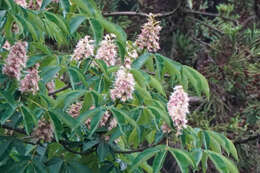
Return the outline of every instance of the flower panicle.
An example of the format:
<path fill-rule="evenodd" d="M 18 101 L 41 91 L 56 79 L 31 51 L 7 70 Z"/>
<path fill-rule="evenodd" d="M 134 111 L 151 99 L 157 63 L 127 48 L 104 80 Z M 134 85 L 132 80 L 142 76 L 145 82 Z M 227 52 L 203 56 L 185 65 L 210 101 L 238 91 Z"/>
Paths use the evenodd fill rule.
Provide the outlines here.
<path fill-rule="evenodd" d="M 72 56 L 72 59 L 79 60 L 81 60 L 90 56 L 93 56 L 94 54 L 94 40 L 91 40 L 89 35 L 86 35 L 84 38 L 80 39 L 76 46 L 76 49 L 75 47 L 74 52 Z"/>
<path fill-rule="evenodd" d="M 36 95 L 36 93 L 39 89 L 38 83 L 40 79 L 40 77 L 38 73 L 39 64 L 36 64 L 35 66 L 28 69 L 27 72 L 26 76 L 20 81 L 20 90 L 22 93 L 27 92 L 32 92 L 34 96 L 35 93 Z"/>
<path fill-rule="evenodd" d="M 104 40 L 102 40 L 99 47 L 97 51 L 96 59 L 98 59 L 103 60 L 106 64 L 108 66 L 112 66 L 116 64 L 117 52 L 117 47 L 115 43 L 115 38 L 117 37 L 113 34 L 106 34 Z"/>
<path fill-rule="evenodd" d="M 168 104 L 167 102 L 167 107 L 169 114 L 177 129 L 177 133 L 179 136 L 181 129 L 186 128 L 187 120 L 185 115 L 189 113 L 189 99 L 188 94 L 184 91 L 182 86 L 179 85 L 174 88 L 174 91 L 170 97 Z"/>
<path fill-rule="evenodd" d="M 149 52 L 155 52 L 159 50 L 160 49 L 159 40 L 159 34 L 162 28 L 159 24 L 160 24 L 160 22 L 155 20 L 155 16 L 154 15 L 150 13 L 148 17 L 148 21 L 142 27 L 141 33 L 139 34 L 137 39 L 136 41 L 136 45 L 141 49 L 147 48 Z"/>
<path fill-rule="evenodd" d="M 13 77 L 17 79 L 18 80 L 20 80 L 21 74 L 22 69 L 26 66 L 27 58 L 26 50 L 27 44 L 27 42 L 18 41 L 12 46 L 11 46 L 7 59 L 5 60 L 5 64 L 2 70 L 3 73 L 10 77 Z"/>
<path fill-rule="evenodd" d="M 52 125 L 47 121 L 43 119 L 44 120 L 39 120 L 38 125 L 34 130 L 32 133 L 32 136 L 36 138 L 44 141 L 45 142 L 51 142 L 53 138 L 53 133 L 54 131 Z"/>
<path fill-rule="evenodd" d="M 114 84 L 114 88 L 110 90 L 111 99 L 114 100 L 119 99 L 123 102 L 124 102 L 128 100 L 133 98 L 134 87 L 135 85 L 135 81 L 133 76 L 125 67 L 121 66 L 119 70 L 118 70 L 116 74 L 116 78 Z"/>

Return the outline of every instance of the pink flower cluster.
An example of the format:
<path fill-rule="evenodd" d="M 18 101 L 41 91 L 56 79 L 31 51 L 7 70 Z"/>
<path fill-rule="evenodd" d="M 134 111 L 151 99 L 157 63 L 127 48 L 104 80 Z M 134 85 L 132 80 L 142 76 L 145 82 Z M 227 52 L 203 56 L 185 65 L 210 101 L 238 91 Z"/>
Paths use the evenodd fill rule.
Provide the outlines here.
<path fill-rule="evenodd" d="M 159 33 L 161 29 L 161 27 L 159 24 L 159 22 L 154 19 L 154 15 L 150 13 L 148 17 L 148 22 L 143 25 L 142 28 L 141 34 L 139 34 L 137 40 L 136 39 L 136 44 L 139 48 L 144 49 L 142 48 L 147 48 L 149 52 L 150 51 L 154 51 L 155 52 L 160 49 L 159 42 Z"/>
<path fill-rule="evenodd" d="M 6 62 L 3 68 L 2 72 L 7 75 L 11 77 L 13 77 L 17 79 L 18 80 L 20 80 L 21 72 L 22 69 L 26 66 L 27 58 L 26 52 L 27 42 L 23 42 L 19 41 L 20 42 L 16 42 L 10 49 L 10 51 L 6 60 L 4 61 Z"/>
<path fill-rule="evenodd" d="M 42 0 L 30 0 L 28 5 L 26 1 L 27 0 L 14 0 L 16 4 L 22 6 L 24 8 L 26 8 L 34 10 L 39 10 L 42 4 Z M 58 0 L 52 0 L 53 2 L 57 3 L 60 1 Z"/>
<path fill-rule="evenodd" d="M 133 46 L 129 43 L 127 43 L 126 49 L 126 53 L 124 63 L 124 65 L 127 69 L 131 69 L 131 65 L 134 60 L 138 57 L 138 54 L 135 48 L 134 49 L 134 44 Z"/>
<path fill-rule="evenodd" d="M 27 3 L 26 0 L 14 0 L 14 2 L 18 5 L 23 6 L 21 7 L 25 8 L 27 7 Z"/>
<path fill-rule="evenodd" d="M 111 114 L 107 111 L 106 111 L 103 116 L 100 122 L 99 123 L 99 127 L 105 127 L 107 125 L 108 127 L 109 132 L 111 130 L 117 126 L 117 122 L 115 118 L 110 119 Z M 71 106 L 67 112 L 74 118 L 77 118 L 79 116 L 81 108 L 82 108 L 82 104 L 81 102 L 77 102 L 77 103 L 71 105 Z M 86 126 L 90 129 L 91 118 L 88 118 L 85 123 Z M 91 106 L 90 109 L 90 110 L 95 108 L 95 106 Z M 106 124 L 109 123 L 108 125 Z"/>
<path fill-rule="evenodd" d="M 32 132 L 32 136 L 36 138 L 44 141 L 45 142 L 51 142 L 53 137 L 53 129 L 50 123 L 45 120 L 40 120 L 38 123 L 38 127 Z"/>
<path fill-rule="evenodd" d="M 181 129 L 186 127 L 187 120 L 186 118 L 186 114 L 189 113 L 189 108 L 188 110 L 189 104 L 189 98 L 187 93 L 183 90 L 182 86 L 179 85 L 174 88 L 174 91 L 170 97 L 170 99 L 167 105 L 168 111 L 170 116 L 172 120 L 176 126 L 177 130 L 177 134 L 180 134 L 180 131 Z"/>
<path fill-rule="evenodd" d="M 101 41 L 100 46 L 97 51 L 96 59 L 100 59 L 104 61 L 107 65 L 108 66 L 112 66 L 116 64 L 117 51 L 117 47 L 115 43 L 115 38 L 117 37 L 113 34 L 107 34 L 106 36 L 105 34 L 105 39 Z"/>
<path fill-rule="evenodd" d="M 3 46 L 1 47 L 9 51 L 11 47 L 10 43 L 6 40 Z"/>
<path fill-rule="evenodd" d="M 92 40 L 91 41 L 90 36 L 86 35 L 85 37 L 80 40 L 79 41 L 76 46 L 76 47 L 72 56 L 73 59 L 78 60 L 82 60 L 84 58 L 88 58 L 86 57 L 93 56 L 94 54 L 94 40 Z"/>
<path fill-rule="evenodd" d="M 114 84 L 114 89 L 111 89 L 110 93 L 112 101 L 113 100 L 119 99 L 124 102 L 126 102 L 125 101 L 133 98 L 132 94 L 133 94 L 135 83 L 134 77 L 133 76 L 127 69 L 122 66 L 121 66 L 119 70 L 118 70 L 116 74 L 116 78 Z"/>
<path fill-rule="evenodd" d="M 39 89 L 38 82 L 40 79 L 39 74 L 38 76 L 38 72 L 39 64 L 36 64 L 35 67 L 29 68 L 27 71 L 28 75 L 27 73 L 26 75 L 20 82 L 20 90 L 22 93 L 27 92 L 32 92 L 34 96 L 35 93 L 36 95 L 36 93 Z"/>
<path fill-rule="evenodd" d="M 170 133 L 171 129 L 168 125 L 164 122 L 161 127 L 161 128 L 164 134 L 165 133 Z"/>
<path fill-rule="evenodd" d="M 55 90 L 55 82 L 53 80 L 51 81 L 46 84 L 46 88 L 47 88 L 49 93 L 56 91 Z"/>

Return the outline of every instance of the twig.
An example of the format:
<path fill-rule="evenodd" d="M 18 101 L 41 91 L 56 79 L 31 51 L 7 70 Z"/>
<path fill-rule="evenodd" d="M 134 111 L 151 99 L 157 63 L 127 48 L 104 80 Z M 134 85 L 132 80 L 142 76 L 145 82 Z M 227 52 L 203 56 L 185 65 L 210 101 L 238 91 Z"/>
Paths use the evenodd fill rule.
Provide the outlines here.
<path fill-rule="evenodd" d="M 197 22 L 203 25 L 216 32 L 218 32 L 218 33 L 223 35 L 224 33 L 220 30 L 219 30 L 216 28 L 215 28 L 208 24 L 197 19 L 192 17 L 188 17 L 190 20 L 191 18 L 191 21 L 195 23 L 196 22 Z"/>
<path fill-rule="evenodd" d="M 257 135 L 249 136 L 248 138 L 235 141 L 234 144 L 241 144 L 246 143 L 250 141 L 255 140 L 259 138 L 260 138 L 260 134 L 255 134 Z"/>
<path fill-rule="evenodd" d="M 4 124 L 2 125 L 0 125 L 0 127 L 5 129 L 12 130 L 19 133 L 26 135 L 27 135 L 24 129 L 18 128 L 14 128 Z"/>
<path fill-rule="evenodd" d="M 148 14 L 146 13 L 141 12 L 127 11 L 124 11 L 120 12 L 105 12 L 104 11 L 103 16 L 107 17 L 112 16 L 137 16 L 148 17 Z"/>
<path fill-rule="evenodd" d="M 113 152 L 117 153 L 124 154 L 129 154 L 139 152 L 141 152 L 149 148 L 150 148 L 154 147 L 163 143 L 165 138 L 162 138 L 159 142 L 155 144 L 149 145 L 148 146 L 136 149 L 124 151 L 120 150 L 116 150 Z"/>
<path fill-rule="evenodd" d="M 61 88 L 47 94 L 50 96 L 54 95 L 69 88 L 72 86 L 69 84 L 67 84 L 67 85 Z"/>
<path fill-rule="evenodd" d="M 184 12 L 187 13 L 195 14 L 207 16 L 215 17 L 219 17 L 226 20 L 234 22 L 237 24 L 237 21 L 233 19 L 223 16 L 218 14 L 205 12 L 196 11 L 187 9 L 184 9 Z"/>
<path fill-rule="evenodd" d="M 141 12 L 129 11 L 122 11 L 118 12 L 105 12 L 104 11 L 103 16 L 107 17 L 112 16 L 140 16 L 145 17 L 149 16 L 149 14 Z M 219 17 L 225 20 L 231 21 L 237 24 L 237 21 L 233 19 L 217 14 L 213 13 L 203 12 L 197 11 L 186 9 L 184 9 L 183 12 L 188 13 L 201 15 L 215 17 Z M 156 15 L 154 16 L 160 18 L 163 17 L 167 17 L 174 14 L 180 6 L 181 2 L 175 9 L 169 12 L 161 13 L 154 14 Z"/>
<path fill-rule="evenodd" d="M 254 15 L 249 17 L 241 24 L 241 26 L 240 31 L 244 30 L 250 22 L 252 20 L 256 18 L 256 16 Z"/>
<path fill-rule="evenodd" d="M 120 12 L 105 12 L 104 11 L 103 16 L 107 17 L 112 16 L 137 16 L 148 17 L 149 15 L 149 14 L 141 12 L 127 11 L 124 11 Z M 167 17 L 172 15 L 176 12 L 179 7 L 180 7 L 181 3 L 179 3 L 179 5 L 173 10 L 169 12 L 159 13 L 154 14 L 154 16 L 158 18 Z"/>
<path fill-rule="evenodd" d="M 59 141 L 60 144 L 68 151 L 75 154 L 84 155 L 94 152 L 95 150 L 92 149 L 96 147 L 97 147 L 98 144 L 94 145 L 91 150 L 87 150 L 82 152 L 72 150 L 72 149 L 67 146 L 68 142 L 66 141 Z"/>

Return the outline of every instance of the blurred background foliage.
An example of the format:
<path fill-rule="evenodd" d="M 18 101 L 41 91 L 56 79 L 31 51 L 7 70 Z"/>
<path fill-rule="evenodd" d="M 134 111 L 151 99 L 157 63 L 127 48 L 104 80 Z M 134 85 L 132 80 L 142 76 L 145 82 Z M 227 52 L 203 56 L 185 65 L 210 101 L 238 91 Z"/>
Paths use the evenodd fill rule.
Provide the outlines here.
<path fill-rule="evenodd" d="M 260 12 L 260 2 L 257 0 L 212 0 L 157 0 L 100 0 L 100 6 L 104 12 L 110 11 L 139 11 L 149 13 L 163 13 L 175 10 L 174 14 L 166 17 L 160 18 L 163 29 L 161 33 L 161 53 L 169 57 L 182 63 L 193 67 L 202 73 L 208 80 L 210 85 L 211 93 L 210 101 L 200 101 L 192 106 L 193 112 L 189 119 L 190 124 L 203 128 L 209 129 L 213 129 L 219 132 L 224 132 L 228 137 L 234 141 L 240 156 L 240 161 L 238 165 L 241 172 L 260 172 L 260 109 L 260 30 L 259 26 Z M 140 26 L 145 20 L 142 16 L 117 16 L 110 19 L 122 26 L 130 37 L 135 37 Z M 174 172 L 174 166 L 170 160 L 165 165 L 167 172 Z"/>

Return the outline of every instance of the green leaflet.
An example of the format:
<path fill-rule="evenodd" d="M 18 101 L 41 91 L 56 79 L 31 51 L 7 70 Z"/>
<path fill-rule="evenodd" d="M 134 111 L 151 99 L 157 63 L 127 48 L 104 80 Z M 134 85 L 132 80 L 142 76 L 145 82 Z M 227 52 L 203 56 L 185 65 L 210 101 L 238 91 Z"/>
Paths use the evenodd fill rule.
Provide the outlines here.
<path fill-rule="evenodd" d="M 232 162 L 232 161 L 229 160 L 222 155 L 218 153 L 208 150 L 205 150 L 205 151 L 216 167 L 219 172 L 224 173 L 237 173 L 239 172 L 237 168 Z"/>
<path fill-rule="evenodd" d="M 131 66 L 132 68 L 139 69 L 147 62 L 149 58 L 152 58 L 150 53 L 145 53 L 141 55 L 141 56 L 134 60 Z"/>
<path fill-rule="evenodd" d="M 162 168 L 167 152 L 168 151 L 160 151 L 162 152 L 157 153 L 154 159 L 153 164 L 153 172 L 156 173 L 160 172 L 161 167 Z"/>
<path fill-rule="evenodd" d="M 69 27 L 70 33 L 71 34 L 72 34 L 77 31 L 77 30 L 81 24 L 82 23 L 86 20 L 86 16 L 80 15 L 76 15 L 74 16 L 70 19 Z"/>
<path fill-rule="evenodd" d="M 166 147 L 164 146 L 160 146 L 159 144 L 159 146 L 147 149 L 137 155 L 137 156 L 132 163 L 131 167 L 130 168 L 130 172 L 135 170 L 138 166 L 146 161 L 157 153 L 164 149 Z"/>
<path fill-rule="evenodd" d="M 183 173 L 188 173 L 189 171 L 189 166 L 195 167 L 194 163 L 193 163 L 192 159 L 188 153 L 184 151 L 179 149 L 169 148 L 169 150 L 173 156 L 176 160 L 182 172 Z"/>
<path fill-rule="evenodd" d="M 90 25 L 92 30 L 93 36 L 94 34 L 95 45 L 98 46 L 99 42 L 102 40 L 104 32 L 104 28 L 103 27 L 100 23 L 99 21 L 94 18 L 89 18 Z"/>
<path fill-rule="evenodd" d="M 36 126 L 37 121 L 35 116 L 31 113 L 30 109 L 23 105 L 23 106 L 20 107 L 21 114 L 22 114 L 25 127 L 26 133 L 29 135 L 34 127 L 35 124 Z"/>

